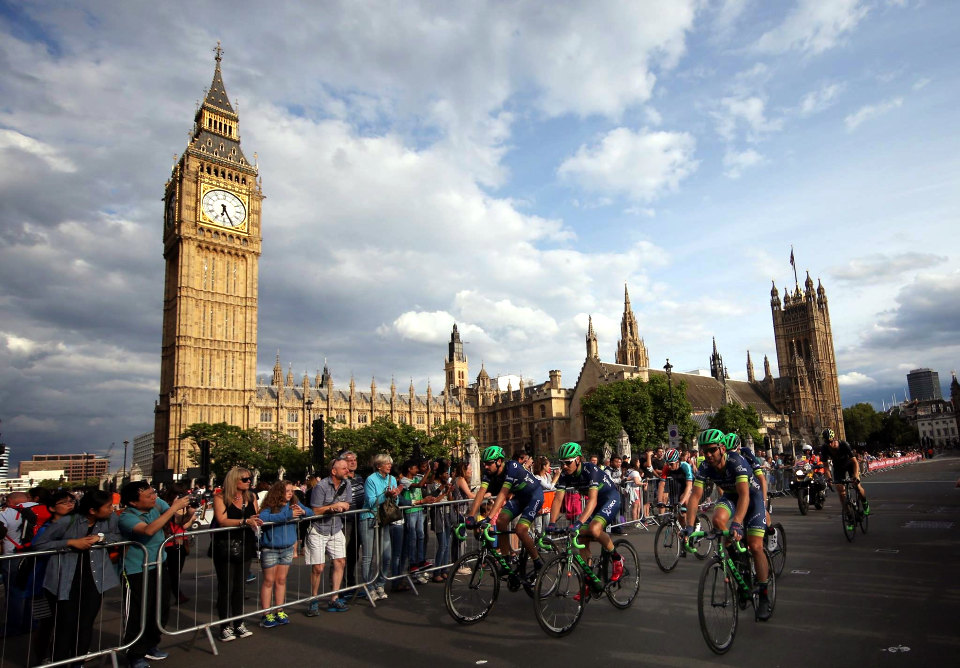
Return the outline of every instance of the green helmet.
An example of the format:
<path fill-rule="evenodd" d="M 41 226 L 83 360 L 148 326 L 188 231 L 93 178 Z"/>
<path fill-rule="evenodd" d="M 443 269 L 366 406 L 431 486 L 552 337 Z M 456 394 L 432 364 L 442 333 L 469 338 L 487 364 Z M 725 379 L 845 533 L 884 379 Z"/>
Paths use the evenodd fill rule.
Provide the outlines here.
<path fill-rule="evenodd" d="M 725 445 L 726 435 L 718 429 L 708 429 L 700 432 L 698 439 L 698 444 L 702 447 L 716 444 Z"/>
<path fill-rule="evenodd" d="M 559 449 L 558 455 L 560 459 L 571 459 L 582 455 L 582 450 L 580 445 L 575 442 L 568 442 L 561 445 Z"/>
<path fill-rule="evenodd" d="M 483 453 L 481 458 L 483 463 L 487 463 L 499 459 L 506 459 L 503 449 L 499 446 L 494 445 L 486 448 Z"/>
<path fill-rule="evenodd" d="M 727 451 L 738 450 L 741 446 L 741 440 L 739 436 L 735 433 L 729 433 L 725 438 L 724 444 Z"/>

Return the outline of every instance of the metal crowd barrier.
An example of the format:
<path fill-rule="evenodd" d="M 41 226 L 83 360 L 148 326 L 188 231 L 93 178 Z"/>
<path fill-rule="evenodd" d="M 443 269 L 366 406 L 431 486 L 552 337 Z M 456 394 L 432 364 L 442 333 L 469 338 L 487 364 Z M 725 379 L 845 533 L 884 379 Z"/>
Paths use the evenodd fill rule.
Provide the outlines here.
<path fill-rule="evenodd" d="M 296 560 L 291 564 L 286 579 L 287 596 L 284 603 L 261 608 L 259 602 L 263 571 L 252 566 L 257 557 L 237 562 L 227 561 L 221 569 L 228 586 L 217 578 L 214 551 L 214 535 L 221 534 L 216 540 L 231 540 L 231 536 L 239 536 L 246 551 L 246 541 L 256 541 L 250 549 L 259 552 L 259 541 L 253 530 L 243 527 L 219 527 L 171 535 L 165 539 L 161 549 L 179 554 L 178 545 L 186 541 L 193 555 L 196 550 L 197 557 L 193 558 L 168 555 L 165 567 L 157 570 L 158 591 L 176 581 L 177 591 L 169 591 L 173 599 L 167 626 L 161 626 L 162 633 L 172 636 L 194 633 L 188 648 L 193 646 L 200 633 L 204 633 L 214 655 L 219 654 L 211 627 L 239 624 L 247 618 L 262 615 L 329 597 L 334 597 L 363 590 L 367 599 L 373 604 L 371 589 L 381 568 L 382 549 L 379 531 L 374 531 L 373 557 L 377 565 L 371 562 L 370 579 L 366 581 L 356 573 L 363 563 L 359 557 L 354 560 L 354 584 L 349 584 L 346 562 L 339 588 L 332 589 L 333 559 L 324 553 L 324 570 L 320 577 L 316 594 L 311 591 L 311 566 Z M 371 512 L 363 509 L 328 515 L 298 518 L 282 523 L 264 523 L 260 529 L 261 534 L 268 527 L 289 524 L 313 526 L 336 517 L 346 520 L 343 530 L 348 555 L 351 543 L 359 546 L 361 542 L 359 516 Z M 257 583 L 257 603 L 247 610 L 246 597 L 247 584 Z M 230 593 L 238 586 L 241 611 L 237 612 L 229 600 Z M 181 603 L 179 596 L 185 589 L 193 595 Z M 298 531 L 297 550 L 306 549 Z M 295 579 L 294 594 L 290 595 L 291 574 Z M 158 596 L 156 613 L 160 616 L 161 602 Z M 221 609 L 227 613 L 221 616 Z"/>
<path fill-rule="evenodd" d="M 72 617 L 64 621 L 57 619 L 56 605 L 51 608 L 48 593 L 42 584 L 49 568 L 62 570 L 61 560 L 64 554 L 87 554 L 71 549 L 28 551 L 0 556 L 0 571 L 3 575 L 4 590 L 3 603 L 3 635 L 0 641 L 0 668 L 8 666 L 66 666 L 109 655 L 113 668 L 118 668 L 117 653 L 132 647 L 144 633 L 148 619 L 146 612 L 148 578 L 142 578 L 140 621 L 138 632 L 130 641 L 124 642 L 130 602 L 126 589 L 129 584 L 122 568 L 130 546 L 142 551 L 142 569 L 147 570 L 148 552 L 140 542 L 122 541 L 91 547 L 91 559 L 99 556 L 105 568 L 114 567 L 108 556 L 109 552 L 120 548 L 117 564 L 120 586 L 103 592 L 99 613 L 95 619 Z M 81 628 L 82 624 L 90 624 L 91 644 L 97 648 L 84 654 L 54 661 L 58 633 L 67 634 L 67 641 L 72 639 L 75 653 L 78 633 L 87 631 Z"/>

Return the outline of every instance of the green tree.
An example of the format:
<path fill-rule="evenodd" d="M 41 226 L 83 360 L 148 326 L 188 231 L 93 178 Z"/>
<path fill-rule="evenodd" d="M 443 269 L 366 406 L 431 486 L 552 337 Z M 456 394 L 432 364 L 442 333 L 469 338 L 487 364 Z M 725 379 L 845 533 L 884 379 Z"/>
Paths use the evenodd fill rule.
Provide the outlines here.
<path fill-rule="evenodd" d="M 881 431 L 883 413 L 877 413 L 871 404 L 865 403 L 859 403 L 842 410 L 847 441 L 856 446 L 861 446 L 878 439 L 877 434 Z"/>
<path fill-rule="evenodd" d="M 472 433 L 472 426 L 457 420 L 450 420 L 442 424 L 433 427 L 431 439 L 430 450 L 439 453 L 431 456 L 435 458 L 439 457 L 450 458 L 454 453 L 462 451 L 463 445 Z"/>
<path fill-rule="evenodd" d="M 276 467 L 268 462 L 270 446 L 275 440 L 273 436 L 266 438 L 256 429 L 246 429 L 222 422 L 213 424 L 205 423 L 193 423 L 181 435 L 181 439 L 191 439 L 198 445 L 203 438 L 210 441 L 211 470 L 221 479 L 228 471 L 237 466 L 262 471 L 272 468 L 275 473 Z M 189 455 L 194 466 L 199 464 L 199 449 L 192 449 Z"/>
<path fill-rule="evenodd" d="M 917 429 L 912 426 L 902 414 L 899 408 L 895 408 L 887 413 L 881 414 L 881 425 L 879 431 L 872 435 L 870 445 L 875 448 L 888 448 L 905 449 L 919 445 L 919 437 Z"/>
<path fill-rule="evenodd" d="M 653 434 L 659 441 L 649 445 L 656 445 L 669 439 L 668 428 L 671 418 L 671 409 L 670 388 L 666 376 L 654 375 L 650 379 L 647 385 L 650 394 L 653 424 Z M 681 380 L 673 386 L 672 395 L 672 415 L 678 427 L 681 443 L 686 445 L 690 443 L 697 434 L 698 427 L 691 417 L 693 407 L 686 395 L 687 383 Z"/>
<path fill-rule="evenodd" d="M 708 420 L 711 428 L 718 429 L 727 433 L 737 433 L 744 441 L 748 435 L 758 444 L 762 442 L 759 429 L 761 423 L 759 413 L 751 406 L 744 407 L 734 402 L 723 406 Z"/>

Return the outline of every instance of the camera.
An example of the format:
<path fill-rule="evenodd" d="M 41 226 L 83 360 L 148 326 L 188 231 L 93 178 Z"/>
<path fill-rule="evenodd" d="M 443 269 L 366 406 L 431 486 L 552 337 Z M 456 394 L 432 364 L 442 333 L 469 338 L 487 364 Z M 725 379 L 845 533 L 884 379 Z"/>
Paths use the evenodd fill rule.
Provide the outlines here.
<path fill-rule="evenodd" d="M 200 499 L 192 496 L 188 504 L 189 507 L 195 509 L 199 509 L 201 505 L 201 503 Z"/>

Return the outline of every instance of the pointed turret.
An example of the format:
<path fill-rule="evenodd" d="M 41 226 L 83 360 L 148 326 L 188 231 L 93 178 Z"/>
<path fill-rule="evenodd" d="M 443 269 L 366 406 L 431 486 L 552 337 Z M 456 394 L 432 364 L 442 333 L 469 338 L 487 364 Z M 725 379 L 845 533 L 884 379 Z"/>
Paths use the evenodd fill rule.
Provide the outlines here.
<path fill-rule="evenodd" d="M 309 395 L 310 383 L 309 377 L 306 369 L 302 378 L 302 386 L 304 398 L 305 398 Z"/>
<path fill-rule="evenodd" d="M 278 349 L 276 358 L 275 365 L 273 369 L 273 374 L 272 385 L 276 387 L 282 386 L 283 382 L 282 369 L 280 361 L 280 352 Z"/>
<path fill-rule="evenodd" d="M 772 379 L 772 375 L 770 362 L 768 357 L 766 354 L 764 357 L 764 379 Z"/>
<path fill-rule="evenodd" d="M 756 381 L 754 369 L 749 349 L 747 352 L 747 374 L 749 383 L 755 383 Z"/>
<path fill-rule="evenodd" d="M 371 400 L 374 400 L 376 396 L 377 387 L 375 379 L 375 377 L 372 377 L 371 380 L 370 392 L 371 394 Z"/>
<path fill-rule="evenodd" d="M 723 380 L 724 376 L 724 368 L 722 356 L 719 354 L 714 336 L 713 341 L 713 351 L 710 360 L 710 364 L 711 376 L 715 379 L 719 381 Z"/>
<path fill-rule="evenodd" d="M 415 396 L 415 390 L 413 381 L 411 376 L 410 384 L 408 390 L 409 396 L 412 403 L 412 401 Z"/>
<path fill-rule="evenodd" d="M 349 385 L 349 392 L 351 400 L 355 397 L 356 390 L 356 386 L 355 379 L 351 372 L 351 377 Z"/>
<path fill-rule="evenodd" d="M 817 298 L 818 306 L 825 307 L 827 303 L 827 297 L 825 289 L 822 284 L 818 276 Z"/>
<path fill-rule="evenodd" d="M 316 373 L 314 381 L 316 389 L 320 389 L 323 386 L 324 382 L 323 376 L 318 366 Z"/>
<path fill-rule="evenodd" d="M 599 359 L 598 348 L 598 343 L 597 336 L 592 323 L 592 314 L 588 318 L 588 331 L 586 335 L 586 344 L 587 358 L 594 358 Z"/>
<path fill-rule="evenodd" d="M 617 345 L 616 362 L 620 364 L 645 368 L 649 366 L 648 353 L 640 336 L 637 320 L 631 306 L 627 285 L 625 283 L 624 311 L 621 322 L 621 338 Z"/>
<path fill-rule="evenodd" d="M 773 310 L 780 310 L 781 306 L 781 303 L 778 289 L 776 288 L 775 281 L 772 281 L 773 285 L 771 291 L 771 306 Z"/>
<path fill-rule="evenodd" d="M 286 377 L 286 386 L 293 387 L 294 383 L 294 377 L 292 373 L 292 363 L 290 363 L 288 367 L 288 373 Z"/>

